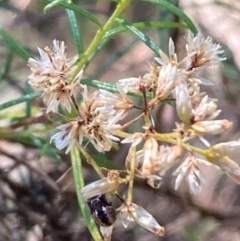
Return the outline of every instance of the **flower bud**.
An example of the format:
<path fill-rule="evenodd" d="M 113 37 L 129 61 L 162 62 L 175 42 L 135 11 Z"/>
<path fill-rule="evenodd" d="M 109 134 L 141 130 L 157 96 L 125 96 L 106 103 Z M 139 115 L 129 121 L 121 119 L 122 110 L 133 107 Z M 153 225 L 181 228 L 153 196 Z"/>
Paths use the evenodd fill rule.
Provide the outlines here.
<path fill-rule="evenodd" d="M 146 141 L 143 148 L 144 155 L 143 160 L 143 164 L 141 168 L 141 173 L 143 176 L 147 176 L 155 172 L 156 172 L 156 160 L 155 162 L 158 152 L 158 142 L 152 137 L 151 137 L 146 140 Z"/>
<path fill-rule="evenodd" d="M 172 64 L 168 64 L 161 69 L 160 72 L 158 79 L 158 86 L 156 91 L 156 95 L 160 100 L 164 100 L 169 96 L 173 89 L 175 85 L 175 82 L 177 78 L 177 68 L 176 66 Z"/>
<path fill-rule="evenodd" d="M 225 158 L 219 159 L 213 163 L 219 166 L 227 175 L 237 183 L 240 184 L 240 168 L 238 164 L 229 158 L 227 157 L 223 157 Z"/>
<path fill-rule="evenodd" d="M 213 158 L 220 158 L 224 156 L 226 156 L 240 152 L 240 141 L 231 141 L 229 142 L 221 143 L 214 145 L 207 150 L 208 155 L 212 157 Z"/>
<path fill-rule="evenodd" d="M 232 125 L 233 125 L 232 122 L 229 121 L 225 119 L 222 120 L 206 121 L 197 122 L 192 125 L 191 126 L 193 130 L 199 134 L 203 135 L 206 134 L 218 134 L 230 129 L 231 129 Z"/>
<path fill-rule="evenodd" d="M 178 115 L 181 121 L 185 124 L 190 124 L 193 115 L 192 114 L 192 106 L 190 98 L 188 91 L 187 85 L 184 83 L 180 83 L 175 87 L 176 103 L 176 107 Z"/>
<path fill-rule="evenodd" d="M 86 199 L 88 199 L 92 197 L 110 192 L 111 192 L 117 189 L 119 184 L 118 180 L 117 179 L 113 179 L 107 178 L 106 177 L 99 180 L 89 184 L 84 187 L 81 192 L 82 196 Z"/>

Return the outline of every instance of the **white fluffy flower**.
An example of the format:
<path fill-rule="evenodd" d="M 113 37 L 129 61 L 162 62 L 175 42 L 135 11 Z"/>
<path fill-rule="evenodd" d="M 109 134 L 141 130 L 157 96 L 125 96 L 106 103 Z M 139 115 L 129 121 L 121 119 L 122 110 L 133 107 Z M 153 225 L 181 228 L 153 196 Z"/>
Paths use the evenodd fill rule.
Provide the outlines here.
<path fill-rule="evenodd" d="M 225 60 L 227 58 L 225 58 L 218 56 L 224 52 L 225 51 L 221 50 L 221 45 L 214 43 L 212 38 L 211 37 L 203 38 L 198 34 L 194 37 L 192 33 L 187 35 L 186 36 L 186 40 L 187 42 L 186 47 L 187 53 L 191 62 L 190 65 L 191 68 L 197 68 L 197 67 L 213 65 L 217 64 L 221 61 Z"/>
<path fill-rule="evenodd" d="M 38 49 L 40 55 L 40 59 L 29 58 L 28 64 L 32 72 L 29 76 L 29 84 L 38 90 L 43 91 L 43 100 L 48 106 L 47 113 L 51 111 L 57 112 L 59 104 L 60 104 L 70 112 L 71 110 L 71 97 L 74 93 L 78 87 L 78 83 L 75 82 L 82 77 L 82 71 L 77 75 L 73 83 L 71 84 L 68 83 L 68 79 L 71 78 L 75 68 L 73 66 L 79 56 L 76 56 L 68 60 L 65 53 L 65 46 L 64 42 L 54 40 L 51 48 L 45 46 L 44 50 L 39 48 Z"/>

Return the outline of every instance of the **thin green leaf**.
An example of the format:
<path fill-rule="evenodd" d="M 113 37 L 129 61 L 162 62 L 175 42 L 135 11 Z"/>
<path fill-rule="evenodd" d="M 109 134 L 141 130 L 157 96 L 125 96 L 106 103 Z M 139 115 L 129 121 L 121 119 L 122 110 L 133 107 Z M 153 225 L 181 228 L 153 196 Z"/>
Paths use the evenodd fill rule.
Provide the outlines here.
<path fill-rule="evenodd" d="M 157 28 L 188 28 L 187 25 L 180 23 L 168 21 L 150 21 L 148 22 L 144 22 L 132 23 L 132 25 L 138 29 L 142 29 Z M 128 28 L 124 26 L 120 26 L 110 30 L 105 34 L 104 38 L 111 38 L 116 35 L 123 32 L 128 31 Z"/>
<path fill-rule="evenodd" d="M 52 4 L 55 6 L 59 6 L 72 10 L 77 13 L 78 13 L 87 18 L 91 21 L 98 25 L 100 27 L 102 27 L 102 25 L 99 19 L 97 18 L 92 14 L 88 11 L 74 4 L 63 1 L 59 1 L 59 0 L 53 2 L 57 4 L 53 4 L 54 3 L 50 0 L 39 0 L 41 1 Z M 47 7 L 50 5 L 47 5 L 44 9 L 45 12 L 49 10 L 50 10 L 51 7 Z"/>
<path fill-rule="evenodd" d="M 90 155 L 97 164 L 98 166 L 107 168 L 109 169 L 120 170 L 121 168 L 115 164 L 109 161 L 104 153 L 100 153 L 96 154 L 90 154 Z"/>
<path fill-rule="evenodd" d="M 26 112 L 25 116 L 28 117 L 32 116 L 31 115 L 31 99 L 27 99 L 29 100 L 26 100 Z M 29 83 L 27 81 L 25 84 L 25 91 L 27 95 L 31 94 L 32 93 L 32 89 Z"/>
<path fill-rule="evenodd" d="M 196 27 L 189 17 L 180 9 L 172 4 L 168 1 L 162 0 L 142 0 L 144 1 L 159 5 L 167 9 L 171 12 L 178 16 L 182 21 L 186 23 L 190 30 L 195 34 L 199 33 Z"/>
<path fill-rule="evenodd" d="M 81 159 L 79 151 L 75 146 L 71 151 L 70 156 L 71 154 L 71 159 L 73 172 L 76 190 L 78 201 L 83 217 L 90 232 L 92 236 L 95 241 L 102 241 L 102 238 L 94 221 L 91 215 L 88 207 L 86 203 L 86 201 L 81 194 L 81 191 L 84 186 L 83 170 L 82 165 Z"/>
<path fill-rule="evenodd" d="M 130 23 L 129 23 L 122 19 L 116 19 L 118 22 L 129 30 L 134 34 L 150 48 L 157 54 L 159 54 L 160 48 L 147 36 L 142 32 L 135 27 Z"/>
<path fill-rule="evenodd" d="M 77 19 L 75 14 L 72 10 L 68 10 L 67 8 L 67 13 L 70 23 L 72 31 L 73 37 L 75 44 L 76 47 L 78 51 L 78 54 L 82 54 L 84 51 L 82 42 L 82 38 L 79 26 L 78 25 Z"/>
<path fill-rule="evenodd" d="M 88 79 L 81 79 L 81 84 L 85 84 L 85 85 L 93 87 L 99 89 L 103 89 L 113 93 L 119 93 L 119 92 L 116 86 L 108 83 L 96 80 Z M 138 93 L 128 92 L 127 94 L 131 96 L 138 97 L 142 97 L 142 94 Z M 153 98 L 152 97 L 151 93 L 147 93 L 147 97 L 149 98 Z"/>
<path fill-rule="evenodd" d="M 81 84 L 85 84 L 85 85 L 100 89 L 104 89 L 109 91 L 113 93 L 119 93 L 115 85 L 114 85 L 104 82 L 96 80 L 88 79 L 81 79 Z"/>
<path fill-rule="evenodd" d="M 40 158 L 45 155 L 50 157 L 54 159 L 55 161 L 60 162 L 62 161 L 61 157 L 53 151 L 51 149 L 51 145 L 49 140 L 48 139 L 45 143 L 45 144 L 42 145 L 41 150 L 39 154 L 39 158 Z"/>
<path fill-rule="evenodd" d="M 65 0 L 57 0 L 53 1 L 44 7 L 43 12 L 46 13 L 53 8 L 57 6 L 61 3 L 65 2 Z"/>
<path fill-rule="evenodd" d="M 25 60 L 28 60 L 30 56 L 29 53 L 16 42 L 4 29 L 0 29 L 0 34 L 3 38 L 4 40 L 8 45 L 10 49 L 11 49 L 18 55 Z"/>
<path fill-rule="evenodd" d="M 11 65 L 13 58 L 14 55 L 12 50 L 10 49 L 9 53 L 8 54 L 6 59 L 6 63 L 4 67 L 2 74 L 1 72 L 1 77 L 0 77 L 1 79 L 5 78 L 8 74 L 10 70 L 11 66 Z"/>
<path fill-rule="evenodd" d="M 11 100 L 2 104 L 0 104 L 0 111 L 2 110 L 18 104 L 26 101 L 34 99 L 40 96 L 41 94 L 41 92 L 36 92 L 29 94 L 25 95 L 13 100 Z"/>

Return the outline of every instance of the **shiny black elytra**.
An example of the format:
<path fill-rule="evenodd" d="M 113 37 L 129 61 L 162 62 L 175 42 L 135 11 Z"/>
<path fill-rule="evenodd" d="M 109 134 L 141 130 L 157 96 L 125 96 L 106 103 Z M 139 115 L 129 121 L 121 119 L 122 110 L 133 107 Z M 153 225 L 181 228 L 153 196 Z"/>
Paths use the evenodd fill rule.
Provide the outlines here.
<path fill-rule="evenodd" d="M 87 202 L 88 205 L 90 209 L 92 215 L 97 223 L 101 226 L 105 227 L 113 225 L 116 220 L 116 210 L 112 205 L 112 204 L 108 199 L 107 201 L 107 197 L 103 194 L 104 195 L 98 195 L 88 199 Z"/>

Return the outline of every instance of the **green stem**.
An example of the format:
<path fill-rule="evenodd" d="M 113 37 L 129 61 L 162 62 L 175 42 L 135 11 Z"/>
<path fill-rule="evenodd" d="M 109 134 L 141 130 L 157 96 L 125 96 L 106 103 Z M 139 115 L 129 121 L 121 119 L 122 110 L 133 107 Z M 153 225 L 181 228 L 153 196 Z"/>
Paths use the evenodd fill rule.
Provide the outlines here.
<path fill-rule="evenodd" d="M 83 149 L 79 143 L 77 145 L 78 148 L 85 157 L 88 163 L 93 166 L 93 167 L 100 177 L 103 178 L 104 176 L 102 172 L 102 168 L 97 165 L 97 164 L 92 158 L 84 149 L 84 147 Z"/>
<path fill-rule="evenodd" d="M 131 147 L 130 151 L 131 153 L 131 157 L 130 172 L 129 179 L 130 179 L 128 188 L 127 203 L 129 206 L 132 202 L 132 198 L 134 179 L 135 170 L 136 156 L 136 147 Z"/>
<path fill-rule="evenodd" d="M 184 143 L 183 141 L 179 139 L 179 135 L 180 134 L 172 132 L 174 133 L 168 133 L 164 134 L 156 133 L 155 132 L 154 137 L 156 140 L 170 143 L 174 145 L 180 145 L 186 149 L 187 150 L 192 152 L 193 151 L 198 153 L 203 156 L 206 156 L 206 150 L 201 149 L 193 146 L 188 143 Z"/>
<path fill-rule="evenodd" d="M 104 26 L 98 30 L 94 38 L 91 43 L 82 57 L 82 58 L 78 64 L 77 65 L 72 77 L 70 81 L 70 83 L 72 82 L 88 60 L 89 56 L 90 57 L 101 42 L 103 39 L 106 32 L 111 29 L 115 22 L 115 19 L 119 17 L 119 16 L 122 12 L 129 4 L 132 1 L 130 0 L 123 0 L 121 1 L 120 1 L 112 15 L 108 20 Z"/>
<path fill-rule="evenodd" d="M 76 192 L 78 200 L 79 205 L 81 209 L 83 217 L 90 232 L 92 236 L 95 241 L 102 241 L 102 238 L 94 221 L 87 206 L 86 202 L 81 194 L 81 191 L 84 186 L 83 170 L 79 151 L 77 147 L 74 147 L 71 151 L 71 159 L 73 171 L 75 185 L 76 187 Z"/>

